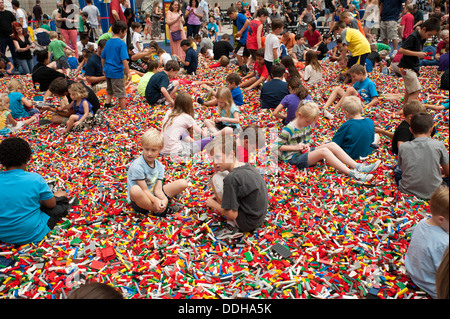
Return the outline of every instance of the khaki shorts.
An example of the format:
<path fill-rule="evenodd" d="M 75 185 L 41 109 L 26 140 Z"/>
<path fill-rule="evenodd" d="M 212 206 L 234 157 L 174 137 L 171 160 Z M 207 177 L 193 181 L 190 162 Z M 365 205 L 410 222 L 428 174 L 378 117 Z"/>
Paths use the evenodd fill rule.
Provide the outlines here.
<path fill-rule="evenodd" d="M 396 21 L 381 21 L 380 24 L 380 38 L 383 40 L 387 39 L 389 41 L 395 40 L 399 40 L 398 33 L 398 22 Z"/>
<path fill-rule="evenodd" d="M 113 96 L 117 98 L 124 98 L 126 97 L 125 84 L 125 79 L 123 78 L 116 79 L 106 78 L 106 82 L 107 84 L 106 89 L 107 95 L 109 95 Z"/>
<path fill-rule="evenodd" d="M 422 87 L 418 79 L 417 73 L 410 69 L 404 69 L 402 70 L 401 71 L 402 77 L 404 81 L 406 93 L 411 93 L 422 90 Z"/>

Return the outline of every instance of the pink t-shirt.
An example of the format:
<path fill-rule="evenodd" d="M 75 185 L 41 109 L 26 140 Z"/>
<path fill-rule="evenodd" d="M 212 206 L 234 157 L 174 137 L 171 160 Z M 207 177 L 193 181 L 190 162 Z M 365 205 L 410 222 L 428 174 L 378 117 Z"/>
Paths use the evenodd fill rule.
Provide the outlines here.
<path fill-rule="evenodd" d="M 405 26 L 403 31 L 402 38 L 405 39 L 413 32 L 414 21 L 414 17 L 412 14 L 408 13 L 402 17 L 401 22 L 400 24 Z"/>
<path fill-rule="evenodd" d="M 180 137 L 184 136 L 189 133 L 187 130 L 192 127 L 196 124 L 194 119 L 189 115 L 184 113 L 177 116 L 172 119 L 172 123 L 168 126 L 162 131 L 164 138 L 164 147 L 160 153 L 167 154 L 172 154 L 177 153 L 182 151 L 182 147 Z M 163 120 L 162 126 L 163 128 L 173 110 L 169 110 L 166 114 Z"/>

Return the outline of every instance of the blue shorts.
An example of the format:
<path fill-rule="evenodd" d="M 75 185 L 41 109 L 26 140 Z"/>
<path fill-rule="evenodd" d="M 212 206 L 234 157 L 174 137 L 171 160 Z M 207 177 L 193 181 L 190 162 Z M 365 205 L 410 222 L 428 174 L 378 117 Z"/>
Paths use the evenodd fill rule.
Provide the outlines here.
<path fill-rule="evenodd" d="M 308 159 L 309 153 L 315 149 L 316 148 L 312 147 L 309 152 L 303 153 L 301 153 L 294 155 L 289 161 L 288 160 L 289 164 L 296 166 L 298 169 L 302 169 L 307 168 L 315 165 L 309 165 L 308 163 Z"/>

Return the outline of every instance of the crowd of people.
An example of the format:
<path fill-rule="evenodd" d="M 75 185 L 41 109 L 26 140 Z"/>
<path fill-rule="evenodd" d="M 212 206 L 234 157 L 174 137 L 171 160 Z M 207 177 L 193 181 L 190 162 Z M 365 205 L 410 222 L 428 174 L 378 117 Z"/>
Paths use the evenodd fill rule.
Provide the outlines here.
<path fill-rule="evenodd" d="M 412 280 L 433 298 L 449 298 L 441 294 L 435 276 L 444 254 L 448 254 L 448 194 L 449 154 L 443 142 L 433 139 L 433 119 L 419 99 L 421 93 L 420 70 L 422 66 L 437 65 L 442 74 L 441 88 L 448 90 L 449 25 L 448 1 L 372 0 L 365 2 L 355 0 L 293 1 L 289 3 L 250 1 L 239 1 L 222 12 L 219 5 L 212 6 L 206 0 L 172 1 L 165 16 L 158 1 L 154 2 L 152 10 L 139 19 L 125 0 L 112 0 L 109 6 L 110 31 L 102 33 L 100 29 L 100 14 L 91 1 L 81 10 L 69 0 L 63 0 L 49 20 L 38 8 L 40 1 L 36 1 L 32 21 L 28 21 L 17 0 L 12 1 L 15 14 L 4 9 L 4 1 L 0 0 L 1 53 L 0 70 L 3 76 L 13 76 L 18 69 L 22 75 L 30 74 L 36 90 L 42 92 L 44 103 L 51 95 L 66 99 L 61 105 L 36 108 L 23 94 L 20 83 L 10 82 L 8 94 L 2 94 L 0 114 L 4 118 L 1 133 L 7 135 L 39 120 L 39 113 L 52 112 L 50 123 L 65 125 L 64 132 L 87 130 L 95 124 L 102 109 L 127 108 L 127 94 L 140 94 L 149 105 L 170 105 L 158 129 L 150 129 L 141 136 L 142 153 L 129 167 L 127 179 L 127 199 L 135 212 L 165 216 L 174 212 L 173 199 L 190 185 L 184 178 L 163 185 L 166 170 L 158 159 L 159 154 L 176 158 L 189 156 L 205 150 L 211 157 L 216 173 L 210 181 L 215 193 L 206 200 L 206 205 L 227 219 L 228 227 L 217 234 L 217 238 L 236 238 L 261 226 L 267 213 L 268 201 L 266 183 L 257 168 L 248 163 L 250 154 L 265 146 L 264 129 L 256 125 L 241 127 L 241 115 L 245 112 L 243 92 L 260 90 L 260 108 L 270 110 L 273 120 L 282 119 L 284 126 L 275 142 L 267 147 L 276 159 L 300 169 L 310 168 L 322 161 L 358 183 L 368 184 L 374 177 L 382 161 L 362 163 L 357 160 L 366 157 L 379 147 L 380 135 L 392 138 L 392 152 L 397 155 L 398 164 L 394 169 L 398 190 L 430 201 L 431 218 L 420 223 L 413 232 L 405 263 Z M 8 193 L 33 185 L 37 200 L 28 207 L 21 206 L 25 199 L 16 199 L 11 209 L 1 212 L 0 241 L 19 244 L 40 241 L 69 210 L 68 193 L 51 193 L 42 177 L 24 171 L 32 153 L 28 143 L 20 138 L 4 138 L 0 145 L 0 162 L 6 171 L 0 173 L 0 198 L 4 203 L 9 201 Z M 373 120 L 363 116 L 364 110 L 375 108 L 381 96 L 369 75 L 378 67 L 392 77 L 403 77 L 405 93 L 395 97 L 403 100 L 403 107 L 397 113 L 405 119 L 392 133 L 375 125 Z M 322 64 L 324 60 L 336 61 L 341 85 L 331 88 L 325 105 L 320 106 L 312 100 L 307 88 L 324 81 Z M 321 116 L 331 119 L 341 110 L 347 120 L 336 131 L 332 141 L 314 146 L 310 143 L 315 124 Z M 225 68 L 234 63 L 239 71 L 227 74 L 226 85 L 216 89 L 214 81 L 199 80 L 196 75 L 198 68 Z M 217 116 L 197 123 L 193 104 L 217 107 Z M 183 81 L 208 90 L 206 95 L 195 98 L 179 89 Z M 37 207 L 36 219 L 39 229 L 28 230 L 29 223 L 18 225 L 15 221 Z M 166 52 L 155 40 L 161 36 L 161 18 L 168 27 L 170 52 Z M 223 33 L 223 16 L 231 19 L 233 34 Z M 442 105 L 430 106 L 436 111 L 448 109 L 448 97 L 442 96 Z M 152 40 L 147 48 L 142 45 L 142 35 Z M 97 97 L 102 90 L 106 92 L 104 103 Z M 11 60 L 4 55 L 7 47 L 11 55 Z M 55 31 L 51 27 L 49 22 L 55 22 Z M 38 63 L 33 65 L 33 53 Z"/>

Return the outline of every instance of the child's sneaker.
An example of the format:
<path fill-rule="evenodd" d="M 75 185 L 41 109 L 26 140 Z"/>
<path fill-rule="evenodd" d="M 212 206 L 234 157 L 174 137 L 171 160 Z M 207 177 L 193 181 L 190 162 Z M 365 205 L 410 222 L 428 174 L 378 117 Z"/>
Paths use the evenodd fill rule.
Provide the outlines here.
<path fill-rule="evenodd" d="M 334 117 L 335 116 L 326 110 L 323 111 L 323 116 L 328 119 L 333 119 Z"/>
<path fill-rule="evenodd" d="M 361 172 L 359 172 L 355 170 L 351 170 L 349 176 L 354 179 L 356 180 L 356 182 L 361 184 L 369 182 L 373 177 L 373 175 L 372 174 L 368 174 Z"/>
<path fill-rule="evenodd" d="M 11 127 L 11 131 L 17 131 L 23 128 L 24 125 L 23 121 L 17 121 L 17 122 L 16 126 Z"/>
<path fill-rule="evenodd" d="M 377 161 L 371 164 L 361 164 L 357 166 L 356 171 L 364 173 L 369 173 L 376 170 L 379 166 L 381 164 L 381 160 L 377 160 Z"/>
<path fill-rule="evenodd" d="M 239 229 L 229 224 L 227 224 L 224 228 L 215 233 L 215 237 L 220 240 L 227 239 L 234 239 L 239 238 L 243 236 L 243 233 L 239 231 Z"/>

